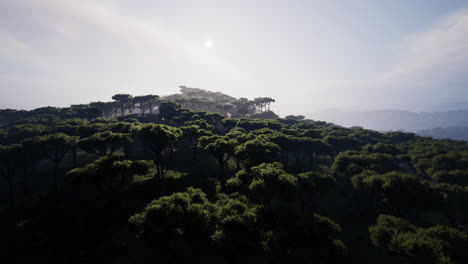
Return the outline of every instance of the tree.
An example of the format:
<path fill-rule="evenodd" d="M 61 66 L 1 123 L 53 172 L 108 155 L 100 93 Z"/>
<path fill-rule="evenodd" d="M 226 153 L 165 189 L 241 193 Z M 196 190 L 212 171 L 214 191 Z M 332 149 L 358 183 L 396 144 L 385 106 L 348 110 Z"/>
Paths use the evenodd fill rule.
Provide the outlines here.
<path fill-rule="evenodd" d="M 339 136 L 329 135 L 331 136 L 327 136 L 324 138 L 324 142 L 334 147 L 335 152 L 337 153 L 348 150 L 355 150 L 359 148 L 360 144 L 360 143 L 356 138 L 348 136 Z"/>
<path fill-rule="evenodd" d="M 10 208 L 14 208 L 15 204 L 15 188 L 14 183 L 16 175 L 16 170 L 19 164 L 18 163 L 19 154 L 21 154 L 21 145 L 16 145 L 4 146 L 0 145 L 0 176 L 7 181 L 9 197 L 9 204 Z"/>
<path fill-rule="evenodd" d="M 308 172 L 297 174 L 288 173 L 285 169 L 284 165 L 278 162 L 264 163 L 256 166 L 242 170 L 236 174 L 236 176 L 228 181 L 228 189 L 234 192 L 240 192 L 244 193 L 250 197 L 255 201 L 274 207 L 282 203 L 286 203 L 291 210 L 304 210 L 305 203 L 305 199 L 315 197 L 316 201 L 321 194 L 328 192 L 335 185 L 335 180 L 332 176 L 314 172 Z"/>
<path fill-rule="evenodd" d="M 270 111 L 270 104 L 273 102 L 275 102 L 275 99 L 267 97 L 258 97 L 260 98 L 255 98 L 254 101 L 256 107 L 259 107 L 261 112 Z M 268 110 L 267 108 L 268 106 Z"/>
<path fill-rule="evenodd" d="M 139 108 L 140 115 L 144 115 L 146 110 L 145 103 L 146 99 L 145 101 L 144 96 L 136 96 L 132 98 L 132 102 Z"/>
<path fill-rule="evenodd" d="M 157 174 L 160 178 L 164 174 L 164 170 L 165 162 L 163 158 L 163 151 L 167 148 L 173 145 L 182 135 L 182 131 L 178 128 L 160 124 L 146 124 L 138 127 L 134 130 L 134 134 L 143 141 L 144 144 L 154 153 L 155 161 L 157 169 Z"/>
<path fill-rule="evenodd" d="M 433 226 L 426 228 L 422 228 L 415 226 L 404 220 L 388 215 L 380 215 L 377 219 L 377 224 L 369 228 L 370 238 L 374 245 L 388 252 L 397 254 L 406 258 L 412 263 L 432 263 L 436 264 L 449 263 L 462 263 L 467 259 L 468 255 L 466 251 L 468 247 L 468 235 L 464 232 L 458 229 L 445 226 Z"/>
<path fill-rule="evenodd" d="M 285 119 L 288 120 L 301 121 L 305 119 L 305 116 L 301 115 L 289 115 L 285 116 Z"/>
<path fill-rule="evenodd" d="M 182 193 L 177 193 L 170 196 L 162 197 L 149 203 L 144 211 L 135 215 L 130 218 L 130 222 L 135 225 L 140 227 L 139 237 L 146 239 L 153 235 L 155 239 L 164 239 L 160 242 L 168 243 L 167 239 L 173 239 L 169 236 L 192 236 L 195 238 L 202 233 L 210 233 L 213 226 L 211 222 L 214 218 L 216 207 L 208 201 L 207 197 L 200 189 L 188 188 L 186 192 Z M 182 229 L 180 233 L 178 229 Z M 194 232 L 192 235 L 190 232 Z"/>
<path fill-rule="evenodd" d="M 272 258 L 283 262 L 288 260 L 297 263 L 309 263 L 312 259 L 329 258 L 337 258 L 343 255 L 345 248 L 341 241 L 333 239 L 334 235 L 340 231 L 340 227 L 328 218 L 313 213 L 304 206 L 309 194 L 320 194 L 329 190 L 334 183 L 333 177 L 311 172 L 297 175 L 287 172 L 282 164 L 278 162 L 273 163 L 264 163 L 249 169 L 245 169 L 239 172 L 227 182 L 227 190 L 234 193 L 240 192 L 245 194 L 253 201 L 260 204 L 259 216 L 258 220 L 266 235 L 264 247 Z"/>
<path fill-rule="evenodd" d="M 143 96 L 137 96 L 133 98 L 133 102 L 134 104 L 138 104 L 138 106 L 140 110 L 140 115 L 144 115 L 146 111 L 149 115 L 153 113 L 154 106 L 155 107 L 159 101 L 160 96 L 156 95 L 145 95 Z"/>
<path fill-rule="evenodd" d="M 224 182 L 224 170 L 225 164 L 228 160 L 234 153 L 234 149 L 237 142 L 235 140 L 225 137 L 217 135 L 211 136 L 204 136 L 200 138 L 199 146 L 204 150 L 210 153 L 214 156 L 218 163 L 219 168 L 218 179 L 222 182 Z"/>
<path fill-rule="evenodd" d="M 200 128 L 199 126 L 195 125 L 189 125 L 191 126 L 187 126 L 181 127 L 182 133 L 182 138 L 186 138 L 190 141 L 193 153 L 193 157 L 195 161 L 196 158 L 197 151 L 199 140 L 200 138 L 204 136 L 208 136 L 212 135 L 212 133 L 206 130 Z"/>
<path fill-rule="evenodd" d="M 110 131 L 100 132 L 96 133 L 89 137 L 82 139 L 78 142 L 78 146 L 85 151 L 96 155 L 99 157 L 109 156 L 113 154 L 121 147 L 124 151 L 126 156 L 128 156 L 128 147 L 132 140 L 131 134 L 121 133 L 114 133 Z"/>
<path fill-rule="evenodd" d="M 255 112 L 255 105 L 254 101 L 251 101 L 246 98 L 240 98 L 236 101 L 235 101 L 231 103 L 235 106 L 235 110 L 237 110 L 233 113 L 233 117 L 246 116 Z"/>
<path fill-rule="evenodd" d="M 132 103 L 132 96 L 128 94 L 117 94 L 113 96 L 112 95 L 112 99 L 116 101 L 117 105 L 121 112 L 121 116 L 123 116 L 124 115 L 126 110 L 129 108 Z"/>
<path fill-rule="evenodd" d="M 6 141 L 11 144 L 12 143 L 19 143 L 23 140 L 37 136 L 38 136 L 42 135 L 46 133 L 47 129 L 48 128 L 43 125 L 27 124 L 23 125 L 18 125 L 10 126 L 7 130 L 7 132 Z"/>
<path fill-rule="evenodd" d="M 110 105 L 109 104 L 105 102 L 92 102 L 88 105 L 91 107 L 97 109 L 102 113 L 102 117 L 109 117 L 110 113 L 112 112 L 112 108 L 108 106 Z"/>
<path fill-rule="evenodd" d="M 371 153 L 373 154 L 362 153 L 355 151 L 345 151 L 347 152 L 342 152 L 336 156 L 335 160 L 332 166 L 332 169 L 339 173 L 343 174 L 349 177 L 351 177 L 364 171 L 364 170 L 368 170 L 375 171 L 379 173 L 383 173 L 395 171 L 399 171 L 399 167 L 397 161 L 392 155 L 379 153 Z"/>
<path fill-rule="evenodd" d="M 214 259 L 221 263 L 229 262 L 235 260 L 241 260 L 245 263 L 256 263 L 250 258 L 257 259 L 265 254 L 261 249 L 260 231 L 257 227 L 257 208 L 249 203 L 245 197 L 230 197 L 226 195 L 219 195 L 210 202 L 207 195 L 200 190 L 189 187 L 186 191 L 177 193 L 154 200 L 146 206 L 144 210 L 132 216 L 129 220 L 136 230 L 138 238 L 142 240 L 155 251 L 159 251 L 164 258 L 178 263 L 186 263 L 195 257 L 204 262 L 209 262 Z M 238 252 L 249 252 L 249 259 L 245 259 L 245 256 L 239 256 Z"/>
<path fill-rule="evenodd" d="M 136 175 L 143 175 L 147 173 L 152 169 L 154 165 L 154 161 L 139 160 L 135 161 L 126 160 L 122 161 L 118 161 L 114 162 L 113 167 L 117 172 L 118 175 L 120 175 L 120 186 L 121 188 L 125 186 L 125 184 L 131 176 Z"/>
<path fill-rule="evenodd" d="M 269 112 L 270 110 L 270 104 L 275 102 L 275 99 L 267 97 L 263 99 L 263 102 L 267 105 L 268 109 Z"/>
<path fill-rule="evenodd" d="M 93 107 L 80 107 L 73 110 L 76 112 L 76 116 L 78 117 L 89 121 L 99 117 L 102 116 L 103 112 L 97 108 Z"/>
<path fill-rule="evenodd" d="M 442 196 L 430 187 L 419 180 L 417 175 L 399 172 L 396 171 L 383 174 L 379 174 L 371 171 L 366 171 L 353 177 L 352 180 L 353 187 L 359 191 L 370 193 L 370 201 L 374 204 L 374 208 L 381 212 L 386 210 L 391 212 L 396 215 L 404 215 L 416 208 L 428 209 L 435 206 L 443 200 Z"/>
<path fill-rule="evenodd" d="M 178 115 L 178 108 L 179 110 L 181 106 L 178 104 L 173 102 L 167 101 L 163 102 L 161 102 L 159 106 L 159 114 L 162 119 L 167 123 L 165 124 L 171 124 L 173 119 Z"/>
<path fill-rule="evenodd" d="M 154 165 L 153 161 L 138 160 L 134 161 L 128 160 L 122 160 L 122 158 L 118 156 L 106 156 L 108 157 L 103 157 L 93 162 L 88 164 L 81 168 L 76 168 L 68 172 L 66 176 L 74 182 L 84 186 L 88 184 L 93 184 L 101 192 L 105 189 L 103 185 L 107 185 L 107 189 L 112 189 L 114 185 L 118 185 L 122 189 L 130 177 L 134 175 L 143 175 L 148 173 Z"/>
<path fill-rule="evenodd" d="M 216 126 L 219 122 L 225 118 L 224 116 L 218 113 L 207 113 L 204 115 L 204 119 L 210 124 L 214 126 Z"/>
<path fill-rule="evenodd" d="M 79 137 L 74 136 L 70 136 L 60 133 L 36 137 L 27 140 L 23 143 L 33 146 L 41 152 L 43 156 L 53 162 L 54 165 L 53 170 L 53 187 L 54 192 L 58 193 L 58 186 L 57 173 L 60 163 L 63 159 L 68 151 L 70 151 L 74 145 L 79 141 Z"/>
<path fill-rule="evenodd" d="M 248 141 L 236 147 L 235 152 L 236 155 L 244 159 L 247 167 L 255 166 L 263 162 L 271 162 L 275 160 L 281 148 L 276 144 L 267 140 L 267 139 L 261 136 L 257 136 L 256 138 Z"/>
<path fill-rule="evenodd" d="M 42 158 L 42 156 L 39 150 L 33 146 L 23 143 L 20 145 L 15 145 L 16 149 L 10 157 L 15 157 L 17 164 L 17 169 L 21 171 L 22 179 L 23 191 L 25 195 L 29 195 L 30 193 L 29 177 L 31 172 L 34 172 L 35 163 Z"/>

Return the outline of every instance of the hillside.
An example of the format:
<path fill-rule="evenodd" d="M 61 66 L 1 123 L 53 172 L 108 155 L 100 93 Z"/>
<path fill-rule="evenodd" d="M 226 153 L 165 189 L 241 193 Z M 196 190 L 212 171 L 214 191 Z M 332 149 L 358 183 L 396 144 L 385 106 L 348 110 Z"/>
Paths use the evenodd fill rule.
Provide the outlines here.
<path fill-rule="evenodd" d="M 327 122 L 307 120 L 302 116 L 277 117 L 270 109 L 273 98 L 241 99 L 196 88 L 181 87 L 181 94 L 161 98 L 157 95 L 133 96 L 126 94 L 114 95 L 112 102 L 96 102 L 64 108 L 45 107 L 30 111 L 0 110 L 0 234 L 0 263 L 328 263 L 465 263 L 468 258 L 468 145 L 461 141 L 431 139 L 404 132 L 381 133 L 357 127 L 350 129 Z"/>

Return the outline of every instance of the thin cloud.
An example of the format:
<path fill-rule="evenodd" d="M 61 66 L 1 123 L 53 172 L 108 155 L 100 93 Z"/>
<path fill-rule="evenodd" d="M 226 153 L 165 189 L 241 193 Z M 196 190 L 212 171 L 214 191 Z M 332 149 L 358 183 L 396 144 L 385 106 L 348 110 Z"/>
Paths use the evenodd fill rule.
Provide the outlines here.
<path fill-rule="evenodd" d="M 137 92 L 161 92 L 152 90 L 157 81 L 157 75 L 170 71 L 174 72 L 183 67 L 203 68 L 215 75 L 223 75 L 228 80 L 247 80 L 246 74 L 200 47 L 193 45 L 177 32 L 160 27 L 156 22 L 125 14 L 115 6 L 105 5 L 96 1 L 67 1 L 59 0 L 30 1 L 21 0 L 12 2 L 0 2 L 0 9 L 17 16 L 6 16 L 0 20 L 0 59 L 15 65 L 25 65 L 33 72 L 42 72 L 41 76 L 35 76 L 38 82 L 54 78 L 60 83 L 73 82 L 75 87 L 77 83 L 84 85 L 82 90 L 97 91 L 98 98 L 105 94 L 109 96 L 110 91 L 127 91 L 132 89 Z M 62 86 L 57 92 L 67 94 L 74 92 Z M 7 89 L 16 86 L 9 81 Z M 34 79 L 32 75 L 24 75 L 25 78 Z M 21 15 L 22 21 L 16 18 Z M 13 31 L 14 27 L 21 29 Z M 1 86 L 6 87 L 5 82 Z M 25 89 L 23 85 L 17 84 Z"/>
<path fill-rule="evenodd" d="M 468 74 L 466 70 L 468 66 L 468 10 L 461 10 L 440 21 L 426 31 L 414 33 L 402 42 L 402 47 L 399 54 L 394 54 L 400 58 L 398 62 L 379 74 L 360 80 L 323 81 L 310 83 L 312 98 L 320 99 L 316 108 L 334 108 L 368 110 L 397 108 L 416 111 L 421 110 L 428 110 L 442 101 L 449 102 L 460 102 L 461 98 L 468 98 Z"/>

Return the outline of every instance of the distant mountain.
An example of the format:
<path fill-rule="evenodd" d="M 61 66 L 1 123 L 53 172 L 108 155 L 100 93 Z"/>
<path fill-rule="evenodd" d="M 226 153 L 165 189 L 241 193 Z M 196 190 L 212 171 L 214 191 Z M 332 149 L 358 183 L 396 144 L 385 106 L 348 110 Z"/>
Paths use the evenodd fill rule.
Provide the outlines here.
<path fill-rule="evenodd" d="M 435 128 L 464 127 L 468 127 L 468 109 L 454 111 L 436 112 L 415 112 L 400 110 L 385 110 L 361 112 L 353 111 L 346 111 L 331 109 L 313 113 L 307 117 L 317 120 L 323 120 L 347 127 L 356 126 L 361 126 L 365 128 L 381 131 L 401 130 L 413 132 Z"/>
<path fill-rule="evenodd" d="M 417 132 L 418 135 L 426 137 L 430 137 L 438 139 L 448 139 L 463 140 L 468 141 L 468 127 L 451 127 L 449 128 L 438 128 L 428 129 L 422 130 Z"/>

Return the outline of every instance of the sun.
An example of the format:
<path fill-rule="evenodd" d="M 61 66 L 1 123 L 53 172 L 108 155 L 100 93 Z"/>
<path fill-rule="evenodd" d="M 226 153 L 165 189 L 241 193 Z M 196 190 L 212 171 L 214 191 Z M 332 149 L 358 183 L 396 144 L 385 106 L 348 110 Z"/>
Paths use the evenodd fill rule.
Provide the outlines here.
<path fill-rule="evenodd" d="M 212 48 L 213 46 L 213 42 L 210 40 L 206 40 L 204 43 L 205 48 Z"/>

